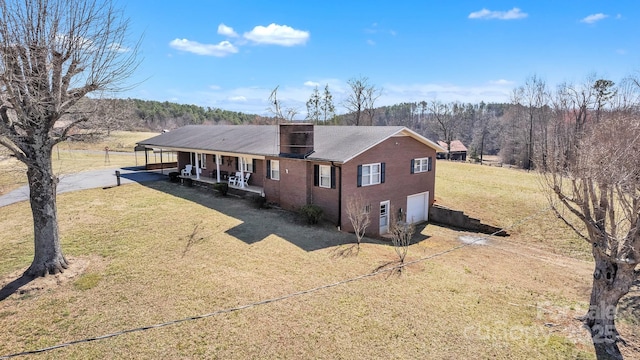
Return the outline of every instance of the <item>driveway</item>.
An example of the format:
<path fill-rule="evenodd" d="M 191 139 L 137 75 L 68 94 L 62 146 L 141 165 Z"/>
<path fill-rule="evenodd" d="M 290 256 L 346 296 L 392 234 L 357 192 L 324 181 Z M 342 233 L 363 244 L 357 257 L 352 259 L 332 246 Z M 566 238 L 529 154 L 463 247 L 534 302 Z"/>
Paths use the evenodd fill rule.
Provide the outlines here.
<path fill-rule="evenodd" d="M 121 177 L 121 184 L 135 183 L 163 180 L 167 179 L 167 174 L 172 169 L 156 170 L 145 170 L 141 167 L 128 167 L 124 168 L 105 169 L 89 171 L 72 174 L 59 175 L 60 181 L 57 188 L 57 193 L 61 193 L 96 188 L 108 187 L 117 185 L 116 171 L 120 171 Z M 25 185 L 0 197 L 0 207 L 29 199 L 29 188 Z"/>

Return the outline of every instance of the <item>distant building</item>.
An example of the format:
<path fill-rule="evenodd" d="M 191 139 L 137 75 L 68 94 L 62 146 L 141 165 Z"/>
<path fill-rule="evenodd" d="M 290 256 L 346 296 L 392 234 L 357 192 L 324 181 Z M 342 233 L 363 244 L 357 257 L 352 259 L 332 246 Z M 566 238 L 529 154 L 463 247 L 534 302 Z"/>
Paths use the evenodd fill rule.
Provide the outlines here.
<path fill-rule="evenodd" d="M 438 141 L 438 144 L 446 151 L 437 153 L 437 159 L 447 159 L 447 152 L 450 152 L 450 160 L 462 161 L 466 161 L 467 153 L 467 149 L 461 141 L 457 140 L 453 140 L 450 145 L 452 146 L 449 151 L 446 142 Z"/>

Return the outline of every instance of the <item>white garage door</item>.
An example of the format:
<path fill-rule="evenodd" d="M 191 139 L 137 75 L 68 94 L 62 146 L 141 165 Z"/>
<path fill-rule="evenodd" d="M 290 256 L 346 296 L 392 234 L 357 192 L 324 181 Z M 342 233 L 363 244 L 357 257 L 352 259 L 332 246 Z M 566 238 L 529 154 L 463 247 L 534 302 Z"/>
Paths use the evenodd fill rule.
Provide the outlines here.
<path fill-rule="evenodd" d="M 429 196 L 429 192 L 422 193 L 411 195 L 407 197 L 406 220 L 408 222 L 415 223 L 424 221 L 428 220 L 428 212 Z"/>

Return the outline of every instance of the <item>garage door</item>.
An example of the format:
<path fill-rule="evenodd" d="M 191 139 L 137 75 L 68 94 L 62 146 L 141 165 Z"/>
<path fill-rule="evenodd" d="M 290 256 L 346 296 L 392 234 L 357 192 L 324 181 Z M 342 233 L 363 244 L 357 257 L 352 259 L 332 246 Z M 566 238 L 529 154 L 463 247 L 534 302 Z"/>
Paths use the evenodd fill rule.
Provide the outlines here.
<path fill-rule="evenodd" d="M 407 197 L 406 220 L 408 222 L 416 223 L 428 220 L 429 191 L 422 193 L 411 195 Z"/>

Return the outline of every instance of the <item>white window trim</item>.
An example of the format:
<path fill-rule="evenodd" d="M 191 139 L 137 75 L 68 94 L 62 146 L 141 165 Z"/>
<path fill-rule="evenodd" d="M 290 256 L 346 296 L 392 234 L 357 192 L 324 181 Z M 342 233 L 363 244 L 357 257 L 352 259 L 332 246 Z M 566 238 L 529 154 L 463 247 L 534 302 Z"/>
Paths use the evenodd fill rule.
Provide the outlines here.
<path fill-rule="evenodd" d="M 431 161 L 429 157 L 424 157 L 426 158 L 418 158 L 414 159 L 414 173 L 418 173 L 427 172 L 429 171 L 429 162 Z"/>
<path fill-rule="evenodd" d="M 364 186 L 369 186 L 381 184 L 382 173 L 382 163 L 372 163 L 370 164 L 363 164 L 362 167 L 361 185 Z M 369 168 L 369 173 L 366 177 L 368 178 L 369 183 L 365 185 L 365 168 Z M 372 171 L 374 166 L 378 166 L 378 171 L 379 172 L 375 173 Z M 377 182 L 373 182 L 374 178 L 374 174 L 377 174 Z"/>
<path fill-rule="evenodd" d="M 318 183 L 319 187 L 326 188 L 331 188 L 331 167 L 328 165 L 319 165 L 319 176 Z M 323 178 L 327 180 L 328 184 L 323 185 Z M 323 175 L 323 169 L 327 170 L 327 174 Z"/>
<path fill-rule="evenodd" d="M 279 160 L 270 160 L 271 162 L 270 169 L 271 173 L 270 174 L 270 178 L 273 180 L 280 180 L 279 174 L 280 176 L 279 165 Z"/>
<path fill-rule="evenodd" d="M 243 169 L 241 169 L 243 172 L 254 173 L 253 164 L 253 159 L 251 158 L 247 158 L 243 157 L 242 159 L 243 165 Z"/>

